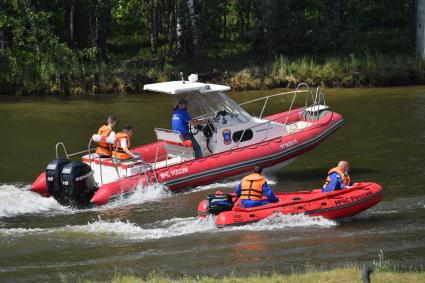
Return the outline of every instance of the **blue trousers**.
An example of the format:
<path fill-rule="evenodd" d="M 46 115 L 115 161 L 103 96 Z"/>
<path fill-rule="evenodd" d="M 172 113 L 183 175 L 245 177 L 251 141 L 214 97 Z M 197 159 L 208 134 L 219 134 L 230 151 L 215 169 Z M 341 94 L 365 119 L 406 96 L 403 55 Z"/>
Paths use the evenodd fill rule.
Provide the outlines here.
<path fill-rule="evenodd" d="M 253 200 L 241 200 L 241 202 L 244 208 L 247 208 L 261 206 L 271 203 L 269 200 L 265 199 L 266 200 L 257 200 L 259 201 Z"/>
<path fill-rule="evenodd" d="M 192 142 L 193 149 L 195 154 L 195 158 L 198 158 L 203 157 L 201 148 L 197 141 L 191 133 L 184 133 L 183 136 L 185 140 L 191 140 Z"/>

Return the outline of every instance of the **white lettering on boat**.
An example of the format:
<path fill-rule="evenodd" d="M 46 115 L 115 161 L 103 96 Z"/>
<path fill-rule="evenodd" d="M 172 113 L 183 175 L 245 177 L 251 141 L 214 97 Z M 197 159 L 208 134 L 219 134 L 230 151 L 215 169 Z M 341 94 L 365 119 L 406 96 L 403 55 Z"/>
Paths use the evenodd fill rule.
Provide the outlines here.
<path fill-rule="evenodd" d="M 285 143 L 281 144 L 281 148 L 284 149 L 286 149 L 295 145 L 299 143 L 298 142 L 297 139 L 293 139 L 295 140 L 291 140 Z"/>
<path fill-rule="evenodd" d="M 165 172 L 163 172 L 159 174 L 161 178 L 169 178 L 173 176 L 176 176 L 184 174 L 189 173 L 189 169 L 187 167 L 183 167 L 178 169 L 172 170 Z"/>
<path fill-rule="evenodd" d="M 90 172 L 86 174 L 75 178 L 75 181 L 80 181 L 84 179 L 86 179 L 92 175 L 93 175 L 93 171 Z"/>
<path fill-rule="evenodd" d="M 183 167 L 185 168 L 180 168 L 175 170 L 171 170 L 170 172 L 172 176 L 176 176 L 188 173 L 189 171 L 187 167 Z"/>

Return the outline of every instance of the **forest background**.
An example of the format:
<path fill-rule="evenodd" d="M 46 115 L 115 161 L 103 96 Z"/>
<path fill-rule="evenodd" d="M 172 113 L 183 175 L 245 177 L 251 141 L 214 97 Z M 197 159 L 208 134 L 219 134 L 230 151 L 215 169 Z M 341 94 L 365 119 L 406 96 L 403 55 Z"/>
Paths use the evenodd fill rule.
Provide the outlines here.
<path fill-rule="evenodd" d="M 198 73 L 202 81 L 225 83 L 238 90 L 280 87 L 292 87 L 300 82 L 331 87 L 389 86 L 425 84 L 425 61 L 417 54 L 416 47 L 418 2 L 411 0 L 154 0 L 0 0 L 0 93 L 8 95 L 76 95 L 141 93 L 143 84 L 180 78 L 180 74 Z"/>

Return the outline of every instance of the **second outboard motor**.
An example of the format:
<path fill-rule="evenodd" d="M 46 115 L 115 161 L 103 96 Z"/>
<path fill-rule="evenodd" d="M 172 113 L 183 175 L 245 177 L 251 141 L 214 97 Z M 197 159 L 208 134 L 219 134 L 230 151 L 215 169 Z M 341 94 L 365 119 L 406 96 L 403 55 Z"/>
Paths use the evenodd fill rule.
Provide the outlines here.
<path fill-rule="evenodd" d="M 89 165 L 80 161 L 72 161 L 65 165 L 62 170 L 61 177 L 61 184 L 63 197 L 61 203 L 64 205 L 69 205 L 74 207 L 81 208 L 89 207 L 91 198 L 93 197 L 98 188 L 94 178 L 93 173 Z"/>
<path fill-rule="evenodd" d="M 67 159 L 56 159 L 48 163 L 46 170 L 46 182 L 47 190 L 51 196 L 52 196 L 60 203 L 62 203 L 62 192 L 60 175 L 64 166 L 71 162 L 71 160 Z"/>
<path fill-rule="evenodd" d="M 224 211 L 228 211 L 232 210 L 233 206 L 233 203 L 232 196 L 228 194 L 211 194 L 206 197 L 207 202 L 207 205 L 206 212 L 210 214 L 217 215 L 220 213 Z"/>

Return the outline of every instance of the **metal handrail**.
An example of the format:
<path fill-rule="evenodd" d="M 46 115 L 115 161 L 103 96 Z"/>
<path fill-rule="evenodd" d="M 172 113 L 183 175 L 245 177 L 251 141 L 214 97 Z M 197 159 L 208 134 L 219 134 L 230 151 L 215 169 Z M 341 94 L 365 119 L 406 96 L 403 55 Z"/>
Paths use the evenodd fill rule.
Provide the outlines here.
<path fill-rule="evenodd" d="M 92 165 L 92 161 L 98 158 L 100 162 L 99 161 L 100 176 L 101 180 L 101 185 L 103 185 L 103 174 L 101 158 L 100 156 L 95 156 L 97 157 L 92 158 L 91 152 L 96 149 L 91 147 L 93 140 L 91 137 L 90 139 L 86 150 L 79 151 L 74 153 L 68 154 L 65 144 L 62 142 L 58 142 L 55 147 L 56 154 L 56 158 L 59 158 L 59 147 L 62 147 L 63 151 L 64 152 L 67 159 L 72 156 L 79 155 L 84 153 L 88 153 L 90 164 L 91 167 Z M 153 172 L 154 177 L 156 182 L 158 182 L 158 178 L 154 167 L 150 164 L 142 161 L 142 165 L 146 167 Z M 119 178 L 121 177 L 118 168 L 119 164 L 114 162 L 114 160 L 112 157 L 112 161 L 114 165 L 114 167 Z M 144 170 L 143 173 L 145 176 L 148 182 L 151 183 L 146 173 L 148 171 Z"/>
<path fill-rule="evenodd" d="M 263 100 L 265 100 L 265 103 L 264 103 L 260 114 L 259 117 L 261 119 L 268 102 L 270 98 L 274 98 L 274 97 L 292 94 L 294 94 L 290 109 L 291 110 L 294 101 L 297 94 L 298 93 L 308 93 L 309 91 L 309 89 L 305 90 L 299 90 L 299 87 L 303 85 L 306 85 L 308 88 L 308 85 L 304 83 L 303 83 L 299 85 L 298 85 L 297 89 L 294 91 L 285 92 L 271 95 L 255 99 L 241 103 L 238 105 L 240 106 Z"/>
<path fill-rule="evenodd" d="M 300 83 L 297 87 L 295 91 L 285 92 L 267 96 L 255 99 L 239 104 L 240 106 L 254 102 L 264 100 L 266 100 L 262 108 L 259 119 L 261 119 L 267 103 L 269 99 L 274 97 L 291 94 L 294 94 L 288 111 L 287 112 L 291 111 L 298 93 L 306 93 L 306 102 L 304 108 L 296 112 L 286 114 L 284 125 L 287 125 L 287 121 L 290 115 L 304 111 L 308 107 L 308 103 L 309 93 L 311 96 L 312 103 L 309 107 L 313 107 L 317 106 L 318 111 L 322 99 L 326 105 L 325 98 L 323 93 L 318 85 L 316 90 L 316 94 L 313 96 L 308 85 L 305 83 Z M 254 126 L 244 129 L 237 143 L 237 147 L 238 147 L 246 131 L 263 125 L 267 123 L 268 125 L 266 135 L 262 141 L 265 141 L 268 137 L 271 122 L 278 120 L 285 116 L 282 116 Z M 306 87 L 306 90 L 300 90 L 301 87 Z M 317 121 L 320 115 L 317 113 Z"/>
<path fill-rule="evenodd" d="M 58 149 L 59 146 L 62 146 L 63 150 L 65 153 L 67 160 L 68 158 L 68 156 L 66 148 L 63 142 L 58 142 L 55 147 L 56 154 L 56 158 L 59 158 Z"/>

